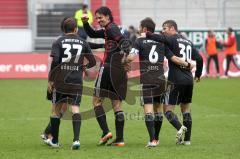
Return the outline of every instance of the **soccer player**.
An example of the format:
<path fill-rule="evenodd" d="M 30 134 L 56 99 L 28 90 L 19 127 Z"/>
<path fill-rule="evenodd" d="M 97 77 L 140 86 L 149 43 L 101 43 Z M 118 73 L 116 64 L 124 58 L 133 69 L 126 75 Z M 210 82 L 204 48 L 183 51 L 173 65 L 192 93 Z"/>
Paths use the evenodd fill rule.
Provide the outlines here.
<path fill-rule="evenodd" d="M 164 74 L 163 64 L 165 55 L 168 59 L 181 66 L 186 67 L 186 69 L 190 69 L 190 63 L 186 62 L 178 57 L 174 56 L 172 52 L 162 43 L 157 42 L 143 37 L 143 38 L 139 37 L 136 41 L 130 53 L 127 57 L 125 63 L 131 62 L 135 59 L 137 55 L 139 56 L 140 68 L 140 83 L 142 86 L 142 105 L 144 106 L 145 118 L 145 122 L 149 135 L 150 139 L 146 147 L 156 147 L 159 143 L 159 134 L 162 124 L 163 117 L 162 114 L 162 95 L 165 92 L 167 83 Z M 146 33 L 147 31 L 153 33 L 155 29 L 155 25 L 154 21 L 150 18 L 145 18 L 140 22 L 139 31 L 141 33 Z"/>
<path fill-rule="evenodd" d="M 190 103 L 192 102 L 193 84 L 193 76 L 191 71 L 173 63 L 172 61 L 169 61 L 169 65 L 168 80 L 173 83 L 173 89 L 169 88 L 169 89 L 165 96 L 164 107 L 164 113 L 169 122 L 177 129 L 176 139 L 176 143 L 179 144 L 190 145 L 190 141 L 192 125 L 192 121 L 190 107 Z M 198 83 L 202 74 L 203 62 L 202 58 L 198 52 L 193 46 L 192 42 L 184 37 L 178 33 L 178 28 L 177 23 L 173 20 L 167 20 L 162 25 L 163 31 L 162 29 L 163 34 L 160 35 L 149 32 L 146 33 L 146 37 L 156 41 L 165 43 L 174 54 L 179 57 L 186 61 L 191 62 L 191 60 L 196 60 L 196 67 L 195 78 Z M 180 103 L 181 110 L 183 117 L 183 126 L 179 121 L 177 115 L 173 112 L 175 105 L 179 105 Z"/>
<path fill-rule="evenodd" d="M 48 144 L 50 141 L 51 139 L 52 141 L 51 127 L 50 120 L 49 122 L 45 129 L 44 130 L 44 131 L 40 136 L 44 142 Z M 104 44 L 99 44 L 88 42 L 89 45 L 91 49 L 96 49 L 105 47 L 104 46 Z M 67 109 L 67 104 L 63 104 L 61 110 L 60 114 L 60 118 L 61 118 Z M 58 38 L 57 36 L 57 40 L 60 36 L 64 35 L 64 31 L 63 27 L 64 21 L 69 17 L 64 17 L 62 21 L 61 22 L 61 29 L 62 33 Z M 47 100 L 52 101 L 52 96 L 53 94 L 48 91 L 47 90 L 47 94 L 46 96 Z M 52 61 L 52 57 L 51 56 L 49 60 L 50 64 L 51 64 Z M 55 105 L 52 103 L 53 107 L 52 105 L 52 110 L 54 110 Z M 86 75 L 88 74 L 88 70 L 84 70 Z"/>
<path fill-rule="evenodd" d="M 48 124 L 44 130 L 44 131 L 40 136 L 44 142 L 48 144 L 50 141 L 51 139 L 52 141 L 51 127 L 50 120 Z M 63 35 L 64 35 L 64 31 L 63 27 L 64 21 L 69 17 L 64 17 L 61 22 L 60 27 L 60 28 L 62 32 L 60 36 L 58 36 L 56 40 Z M 67 105 L 65 103 L 63 106 L 62 104 L 62 109 L 60 113 L 60 118 L 61 118 L 63 114 L 66 110 L 67 109 Z M 52 92 L 49 92 L 47 89 L 47 94 L 46 96 L 47 100 L 52 101 Z M 50 65 L 52 61 L 52 57 L 49 57 L 49 65 Z M 55 107 L 54 103 L 52 103 L 52 113 Z M 49 70 L 50 72 L 50 69 Z"/>
<path fill-rule="evenodd" d="M 116 139 L 107 145 L 112 146 L 125 146 L 123 134 L 124 128 L 124 113 L 121 107 L 122 100 L 124 100 L 126 96 L 127 84 L 127 77 L 126 72 L 122 66 L 121 60 L 123 56 L 120 51 L 120 44 L 124 38 L 121 33 L 119 28 L 114 22 L 111 10 L 107 7 L 100 7 L 95 11 L 95 15 L 96 19 L 99 24 L 103 29 L 95 30 L 89 25 L 88 21 L 88 17 L 82 17 L 83 25 L 85 30 L 89 37 L 94 38 L 105 38 L 105 51 L 103 60 L 100 68 L 98 77 L 96 81 L 95 86 L 93 98 L 93 104 L 96 118 L 101 129 L 103 133 L 101 139 L 100 137 L 99 145 L 104 145 L 112 138 L 112 134 L 109 129 L 107 124 L 105 112 L 103 107 L 103 103 L 105 96 L 111 100 L 115 116 Z"/>
<path fill-rule="evenodd" d="M 55 147 L 59 147 L 58 139 L 60 120 L 60 113 L 61 107 L 63 103 L 67 103 L 71 105 L 73 115 L 72 116 L 72 120 L 74 136 L 73 140 L 72 149 L 80 149 L 80 144 L 79 137 L 81 122 L 81 116 L 79 112 L 79 108 L 81 99 L 82 91 L 82 76 L 84 69 L 93 67 L 96 63 L 95 59 L 87 42 L 79 37 L 77 34 L 77 25 L 75 19 L 68 17 L 63 23 L 64 35 L 60 37 L 54 42 L 52 46 L 51 55 L 50 55 L 53 59 L 51 65 L 51 69 L 49 75 L 49 82 L 48 89 L 50 93 L 53 92 L 52 100 L 55 106 L 54 110 L 50 118 L 51 126 L 51 132 L 53 137 L 49 144 L 50 146 Z M 89 62 L 87 65 L 82 65 L 85 57 Z"/>

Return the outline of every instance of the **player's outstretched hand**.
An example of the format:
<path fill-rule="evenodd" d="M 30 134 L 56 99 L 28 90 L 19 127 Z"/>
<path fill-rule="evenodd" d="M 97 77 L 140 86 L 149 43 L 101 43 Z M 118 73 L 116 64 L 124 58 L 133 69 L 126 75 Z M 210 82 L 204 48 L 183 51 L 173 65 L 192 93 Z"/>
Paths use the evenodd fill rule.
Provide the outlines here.
<path fill-rule="evenodd" d="M 196 82 L 200 82 L 200 77 L 195 77 L 194 79 Z"/>
<path fill-rule="evenodd" d="M 86 15 L 88 14 L 84 14 L 81 18 L 81 19 L 83 23 L 87 23 L 89 19 L 90 18 Z"/>
<path fill-rule="evenodd" d="M 53 83 L 54 82 L 50 81 L 48 83 L 48 92 L 51 93 L 52 93 L 53 89 Z"/>

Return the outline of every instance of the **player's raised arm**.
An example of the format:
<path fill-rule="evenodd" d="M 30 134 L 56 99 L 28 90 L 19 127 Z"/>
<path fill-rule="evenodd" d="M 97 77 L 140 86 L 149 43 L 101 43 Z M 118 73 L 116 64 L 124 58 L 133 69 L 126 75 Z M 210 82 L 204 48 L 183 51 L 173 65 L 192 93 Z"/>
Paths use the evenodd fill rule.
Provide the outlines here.
<path fill-rule="evenodd" d="M 93 29 L 88 22 L 88 17 L 87 18 L 86 16 L 81 18 L 82 20 L 84 29 L 89 37 L 94 38 L 104 38 L 104 31 L 103 29 L 97 30 Z"/>
<path fill-rule="evenodd" d="M 168 37 L 167 37 L 163 34 L 156 34 L 149 32 L 146 33 L 146 38 L 159 42 L 163 43 L 167 45 L 171 45 L 169 41 Z"/>
<path fill-rule="evenodd" d="M 195 78 L 198 83 L 200 80 L 201 74 L 202 76 L 203 65 L 203 61 L 202 56 L 201 56 L 196 48 L 193 48 L 192 51 L 192 59 L 196 61 L 196 67 Z"/>

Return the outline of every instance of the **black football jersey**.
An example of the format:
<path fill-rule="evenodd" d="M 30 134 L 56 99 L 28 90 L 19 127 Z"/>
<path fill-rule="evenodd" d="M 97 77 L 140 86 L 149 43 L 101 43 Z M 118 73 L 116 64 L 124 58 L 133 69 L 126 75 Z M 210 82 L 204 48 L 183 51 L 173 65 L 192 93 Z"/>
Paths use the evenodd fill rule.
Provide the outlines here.
<path fill-rule="evenodd" d="M 85 30 L 89 37 L 94 38 L 104 38 L 105 40 L 105 44 L 104 48 L 105 48 L 104 56 L 103 60 L 103 64 L 107 63 L 108 64 L 113 64 L 117 66 L 120 66 L 121 64 L 121 60 L 123 56 L 124 55 L 120 54 L 120 43 L 125 39 L 121 33 L 119 28 L 115 23 L 111 22 L 103 29 L 96 30 L 92 29 L 88 22 L 83 25 Z"/>
<path fill-rule="evenodd" d="M 134 54 L 139 55 L 140 69 L 141 76 L 140 77 L 140 82 L 143 84 L 156 84 L 160 82 L 164 79 L 164 68 L 163 70 L 164 56 L 166 56 L 168 60 L 169 59 L 173 56 L 173 53 L 162 43 L 157 42 L 146 38 L 138 38 L 135 42 L 131 51 L 130 54 Z"/>
<path fill-rule="evenodd" d="M 82 81 L 83 69 L 85 69 L 85 67 L 93 67 L 96 63 L 95 59 L 87 42 L 81 38 L 77 35 L 73 34 L 67 34 L 60 37 L 52 44 L 52 48 L 50 56 L 53 57 L 53 63 L 57 66 L 53 68 L 52 67 L 50 73 L 52 77 L 50 77 L 54 80 L 55 86 L 57 85 L 60 87 L 67 87 L 71 85 L 82 85 Z M 88 59 L 88 65 L 84 64 L 84 58 Z"/>
<path fill-rule="evenodd" d="M 147 34 L 147 37 L 153 40 L 154 40 L 165 43 L 173 53 L 176 56 L 188 62 L 192 62 L 190 61 L 195 60 L 197 61 L 197 70 L 195 75 L 198 77 L 202 76 L 201 75 L 202 69 L 202 58 L 194 47 L 191 41 L 179 34 L 177 34 L 169 36 L 153 34 Z M 176 84 L 184 84 L 188 85 L 189 84 L 193 84 L 193 76 L 191 70 L 185 68 L 172 62 L 173 61 L 168 61 L 169 67 L 168 80 Z"/>

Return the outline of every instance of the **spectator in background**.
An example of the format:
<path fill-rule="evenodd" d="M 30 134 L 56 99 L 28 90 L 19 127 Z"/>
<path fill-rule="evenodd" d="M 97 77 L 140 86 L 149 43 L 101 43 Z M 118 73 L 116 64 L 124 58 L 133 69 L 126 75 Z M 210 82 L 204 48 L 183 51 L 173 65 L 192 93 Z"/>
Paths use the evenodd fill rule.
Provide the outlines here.
<path fill-rule="evenodd" d="M 78 35 L 85 40 L 87 39 L 87 35 L 83 27 L 83 24 L 81 19 L 83 16 L 84 15 L 88 15 L 86 16 L 90 19 L 88 21 L 91 26 L 93 22 L 93 16 L 91 11 L 89 10 L 88 9 L 88 5 L 86 4 L 82 4 L 82 9 L 76 11 L 75 14 L 74 18 L 76 19 L 78 27 Z"/>
<path fill-rule="evenodd" d="M 224 78 L 228 78 L 228 73 L 230 65 L 231 60 L 235 66 L 239 69 L 237 65 L 234 60 L 233 56 L 237 54 L 237 43 L 235 35 L 233 34 L 233 30 L 230 26 L 227 30 L 228 38 L 226 42 L 221 42 L 221 43 L 225 49 L 226 61 L 226 65 L 225 76 L 222 77 Z"/>
<path fill-rule="evenodd" d="M 209 74 L 209 68 L 211 60 L 214 60 L 216 68 L 218 78 L 219 76 L 219 69 L 218 54 L 217 47 L 220 47 L 221 44 L 218 42 L 217 41 L 214 33 L 213 30 L 209 30 L 208 33 L 208 35 L 205 41 L 205 47 L 207 58 L 207 77 Z"/>
<path fill-rule="evenodd" d="M 132 26 L 129 26 L 128 30 L 129 34 L 129 38 L 132 43 L 134 43 L 137 37 L 137 32 L 135 28 L 133 27 L 135 26 L 130 25 Z"/>

